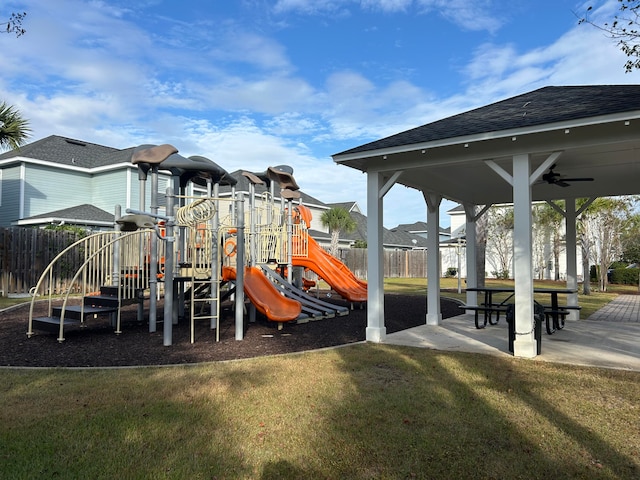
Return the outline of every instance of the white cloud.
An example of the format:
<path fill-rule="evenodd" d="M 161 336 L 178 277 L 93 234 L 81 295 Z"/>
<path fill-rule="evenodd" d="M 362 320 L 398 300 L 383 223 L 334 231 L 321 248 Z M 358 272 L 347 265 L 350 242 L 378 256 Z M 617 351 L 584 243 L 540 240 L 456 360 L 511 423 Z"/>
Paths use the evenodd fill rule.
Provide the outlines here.
<path fill-rule="evenodd" d="M 295 112 L 289 112 L 281 115 L 275 116 L 271 119 L 265 122 L 265 127 L 269 134 L 287 136 L 296 135 L 307 135 L 318 136 L 324 130 L 324 126 L 318 121 L 314 119 Z"/>
<path fill-rule="evenodd" d="M 414 2 L 413 0 L 360 0 L 360 5 L 365 9 L 370 9 L 377 10 L 385 12 L 405 12 L 411 7 Z"/>
<path fill-rule="evenodd" d="M 301 68 L 278 37 L 231 18 L 212 26 L 210 18 L 192 22 L 166 17 L 152 18 L 156 31 L 136 18 L 137 12 L 105 2 L 57 1 L 31 0 L 28 35 L 17 39 L 0 35 L 0 46 L 3 50 L 3 74 L 0 78 L 0 97 L 13 103 L 29 120 L 37 138 L 57 134 L 122 148 L 144 143 L 173 143 L 183 154 L 208 156 L 228 170 L 241 168 L 260 171 L 271 165 L 287 163 L 296 169 L 295 177 L 306 192 L 326 202 L 355 200 L 366 210 L 366 176 L 355 170 L 333 164 L 329 155 L 363 143 L 546 85 L 637 82 L 637 74 L 623 74 L 624 55 L 601 32 L 588 25 L 575 26 L 551 43 L 527 49 L 493 39 L 470 52 L 467 64 L 460 68 L 462 82 L 452 75 L 446 89 L 432 84 L 421 69 L 413 76 L 395 74 L 381 81 L 355 62 L 347 69 L 318 68 L 312 71 Z M 388 14 L 440 14 L 468 29 L 478 28 L 490 31 L 500 26 L 500 18 L 492 13 L 496 1 L 428 0 L 351 0 L 279 0 L 275 5 L 284 19 L 286 12 L 343 14 L 349 9 L 361 8 Z M 409 223 L 426 218 L 424 199 L 418 192 L 396 185 L 385 200 L 385 224 Z M 611 13 L 617 2 L 610 1 L 595 14 Z M 377 60 L 384 68 L 385 58 Z"/>
<path fill-rule="evenodd" d="M 342 17 L 359 8 L 365 11 L 372 11 L 392 14 L 403 13 L 428 15 L 434 13 L 467 30 L 486 30 L 492 32 L 496 31 L 504 22 L 496 12 L 504 9 L 504 5 L 492 0 L 278 0 L 273 9 L 276 14 L 284 14 L 292 12 L 308 15 L 332 15 L 338 17 Z"/>
<path fill-rule="evenodd" d="M 286 72 L 292 68 L 283 45 L 266 36 L 246 31 L 241 27 L 234 24 L 231 28 L 222 29 L 223 34 L 211 40 L 210 48 L 207 53 L 213 61 L 221 61 L 227 63 L 242 63 L 257 67 L 262 70 L 272 70 L 280 72 Z"/>
<path fill-rule="evenodd" d="M 504 10 L 504 4 L 489 0 L 417 0 L 417 2 L 427 13 L 433 9 L 449 21 L 462 27 L 467 30 L 477 31 L 483 30 L 494 32 L 500 28 L 504 22 L 496 12 Z"/>
<path fill-rule="evenodd" d="M 485 103 L 548 85 L 561 85 L 637 83 L 638 73 L 625 74 L 623 68 L 626 58 L 613 41 L 603 36 L 601 32 L 587 24 L 574 27 L 551 44 L 525 51 L 520 51 L 512 44 L 503 45 L 485 44 L 475 50 L 474 56 L 465 69 L 468 75 L 468 86 L 467 95 L 481 103 Z"/>
<path fill-rule="evenodd" d="M 348 6 L 353 2 L 350 0 L 277 0 L 274 5 L 273 10 L 277 14 L 286 14 L 292 12 L 308 15 L 327 14 L 331 14 L 335 16 L 349 15 Z"/>

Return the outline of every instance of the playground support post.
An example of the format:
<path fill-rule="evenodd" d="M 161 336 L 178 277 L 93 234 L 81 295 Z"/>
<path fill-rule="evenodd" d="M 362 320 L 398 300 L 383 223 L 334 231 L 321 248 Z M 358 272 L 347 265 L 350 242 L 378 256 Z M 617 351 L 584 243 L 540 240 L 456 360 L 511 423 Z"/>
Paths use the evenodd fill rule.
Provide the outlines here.
<path fill-rule="evenodd" d="M 257 254 L 256 249 L 256 235 L 255 204 L 255 185 L 251 178 L 249 178 L 249 226 L 248 245 L 245 245 L 245 249 L 248 249 L 248 266 L 253 267 L 256 263 Z M 256 320 L 256 311 L 255 306 L 251 303 L 248 308 L 248 319 L 249 323 L 254 323 Z"/>
<path fill-rule="evenodd" d="M 287 279 L 288 283 L 292 284 L 293 255 L 292 249 L 293 243 L 293 231 L 292 200 L 288 200 L 287 205 L 288 205 L 287 212 L 287 227 L 286 225 L 287 231 Z"/>
<path fill-rule="evenodd" d="M 255 186 L 253 182 L 249 179 L 249 243 L 248 247 L 249 251 L 248 262 L 249 266 L 254 266 L 256 258 L 255 253 L 255 219 L 254 215 L 255 211 Z"/>
<path fill-rule="evenodd" d="M 186 227 L 182 225 L 174 225 L 173 229 L 176 236 L 177 252 L 177 257 L 174 257 L 174 266 L 176 262 L 175 258 L 179 259 L 184 262 L 185 257 L 187 237 L 186 232 Z M 181 178 L 177 175 L 172 176 L 174 185 L 173 190 L 174 194 L 177 194 L 178 204 L 174 205 L 174 209 L 179 209 L 186 204 L 186 187 L 181 186 Z M 185 284 L 181 282 L 176 285 L 177 302 L 174 305 L 178 312 L 178 317 L 180 318 L 184 316 L 185 293 Z M 167 215 L 171 215 L 175 220 L 175 212 L 167 212 Z"/>
<path fill-rule="evenodd" d="M 111 281 L 113 286 L 118 287 L 120 286 L 120 242 L 115 242 L 113 250 L 112 273 L 112 279 Z M 116 204 L 115 209 L 115 220 L 119 220 L 121 217 L 121 206 Z M 115 233 L 116 237 L 120 235 L 121 228 L 119 223 L 115 222 Z"/>
<path fill-rule="evenodd" d="M 211 180 L 207 180 L 207 188 L 209 197 L 214 197 L 215 213 L 214 217 L 210 220 L 212 229 L 211 242 L 211 292 L 210 313 L 211 317 L 210 326 L 211 329 L 216 329 L 216 341 L 219 341 L 219 331 L 217 318 L 219 314 L 219 308 L 218 304 L 219 298 L 218 291 L 219 273 L 219 250 L 218 241 L 219 219 L 219 202 L 218 198 L 219 192 L 219 183 L 214 183 L 212 192 Z"/>
<path fill-rule="evenodd" d="M 139 211 L 145 211 L 146 195 L 146 184 L 147 172 L 146 168 L 139 164 L 138 168 L 139 172 Z M 145 246 L 144 237 L 141 236 L 139 246 L 139 259 L 138 263 L 141 274 L 145 264 Z M 137 318 L 138 322 L 142 323 L 144 319 L 144 294 L 142 294 L 138 303 Z M 151 324 L 150 326 L 150 333 L 151 331 Z"/>
<path fill-rule="evenodd" d="M 172 187 L 168 187 L 166 191 L 166 209 L 170 219 L 166 221 L 166 227 L 165 242 L 166 240 L 164 279 L 165 283 L 164 304 L 163 346 L 172 346 L 172 334 L 174 310 L 173 308 L 174 294 L 174 277 L 173 273 L 174 267 L 174 245 L 175 241 L 174 232 L 174 218 L 173 214 L 174 206 L 174 196 Z"/>
<path fill-rule="evenodd" d="M 150 236 L 150 254 L 149 277 L 150 303 L 149 301 L 149 333 L 156 332 L 157 324 L 157 295 L 158 253 L 158 239 L 154 236 Z M 150 209 L 152 216 L 157 215 L 158 211 L 158 201 L 157 197 L 158 183 L 158 165 L 151 165 L 151 202 Z"/>
<path fill-rule="evenodd" d="M 245 250 L 244 233 L 245 229 L 244 214 L 244 200 L 242 192 L 240 192 L 236 201 L 236 226 L 237 230 L 236 243 L 236 277 L 235 300 L 235 340 L 242 340 L 244 333 L 244 278 Z"/>

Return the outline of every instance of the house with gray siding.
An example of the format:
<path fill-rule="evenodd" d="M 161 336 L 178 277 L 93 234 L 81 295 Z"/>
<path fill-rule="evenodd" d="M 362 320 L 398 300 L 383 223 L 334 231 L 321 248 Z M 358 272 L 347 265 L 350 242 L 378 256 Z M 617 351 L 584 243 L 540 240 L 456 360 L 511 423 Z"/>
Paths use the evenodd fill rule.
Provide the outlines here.
<path fill-rule="evenodd" d="M 128 208 L 140 210 L 138 168 L 130 162 L 134 147 L 119 149 L 56 135 L 52 135 L 14 150 L 0 154 L 0 227 L 13 226 L 26 226 L 41 227 L 65 224 L 79 226 L 94 230 L 113 228 L 115 206 L 120 204 L 123 215 Z M 309 232 L 324 247 L 330 244 L 330 234 L 321 221 L 322 213 L 334 207 L 341 206 L 349 211 L 357 226 L 356 231 L 341 234 L 340 247 L 348 248 L 357 240 L 366 241 L 366 216 L 362 214 L 356 202 L 325 203 L 300 190 L 300 202 L 310 208 L 313 217 Z M 384 229 L 383 233 L 385 248 L 394 249 L 426 248 L 424 238 L 409 232 Z M 235 187 L 220 186 L 219 195 L 222 199 L 241 192 L 247 197 L 250 191 L 249 181 L 241 169 L 229 174 L 237 180 Z M 164 194 L 171 176 L 160 171 L 158 185 L 158 201 L 161 213 L 165 202 Z M 197 196 L 206 194 L 206 189 L 190 182 L 187 194 Z M 258 200 L 266 191 L 265 185 L 255 185 L 255 195 Z M 147 182 L 145 204 L 148 208 L 151 202 L 150 182 Z M 280 201 L 278 188 L 275 201 Z"/>
<path fill-rule="evenodd" d="M 139 185 L 137 167 L 129 162 L 134 148 L 119 149 L 54 135 L 0 155 L 0 226 L 42 226 L 64 223 L 79 225 L 92 229 L 112 228 L 116 203 L 124 210 L 128 208 L 139 208 Z M 147 188 L 147 206 L 150 201 L 150 193 Z M 158 183 L 166 186 L 166 181 Z"/>

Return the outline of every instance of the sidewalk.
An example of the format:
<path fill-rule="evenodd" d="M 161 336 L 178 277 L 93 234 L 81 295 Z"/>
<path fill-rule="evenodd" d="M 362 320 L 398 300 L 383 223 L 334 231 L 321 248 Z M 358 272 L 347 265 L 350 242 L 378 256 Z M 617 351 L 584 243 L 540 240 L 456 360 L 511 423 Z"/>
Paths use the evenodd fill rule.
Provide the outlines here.
<path fill-rule="evenodd" d="M 536 357 L 535 361 L 546 361 L 578 365 L 640 371 L 640 295 L 621 295 L 586 320 L 574 321 L 567 321 L 565 328 L 556 332 L 552 335 L 547 335 L 543 327 L 541 354 Z M 502 318 L 499 324 L 479 330 L 475 328 L 472 314 L 465 314 L 443 320 L 440 326 L 423 325 L 388 335 L 383 343 L 428 348 L 438 350 L 471 352 L 507 356 L 513 356 L 508 350 L 508 334 L 506 322 Z"/>
<path fill-rule="evenodd" d="M 640 295 L 619 295 L 618 297 L 590 316 L 587 320 L 592 321 L 623 322 L 629 322 L 640 323 Z"/>

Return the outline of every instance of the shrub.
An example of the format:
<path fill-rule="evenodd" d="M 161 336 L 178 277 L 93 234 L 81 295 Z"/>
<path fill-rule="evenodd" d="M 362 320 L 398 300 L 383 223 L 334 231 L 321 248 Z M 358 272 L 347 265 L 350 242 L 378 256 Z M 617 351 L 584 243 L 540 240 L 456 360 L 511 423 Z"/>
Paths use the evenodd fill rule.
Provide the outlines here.
<path fill-rule="evenodd" d="M 631 285 L 636 285 L 639 283 L 639 279 L 640 269 L 636 268 L 616 268 L 611 271 L 610 283 L 616 284 Z"/>
<path fill-rule="evenodd" d="M 505 279 L 505 280 L 510 278 L 510 273 L 508 269 L 506 269 L 502 271 L 493 271 L 491 272 L 493 276 L 497 279 Z"/>
<path fill-rule="evenodd" d="M 598 282 L 599 278 L 598 271 L 599 271 L 599 267 L 595 265 L 591 265 L 590 268 L 590 281 L 596 283 L 594 282 Z"/>

